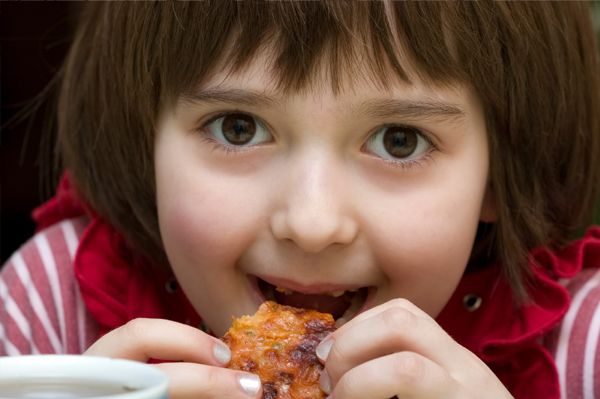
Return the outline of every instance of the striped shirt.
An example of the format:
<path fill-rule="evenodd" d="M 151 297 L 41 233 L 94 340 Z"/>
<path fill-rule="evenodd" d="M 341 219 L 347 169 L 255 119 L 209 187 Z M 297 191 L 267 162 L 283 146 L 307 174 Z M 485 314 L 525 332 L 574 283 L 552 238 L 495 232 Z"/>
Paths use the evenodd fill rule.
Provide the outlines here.
<path fill-rule="evenodd" d="M 571 305 L 561 323 L 545 339 L 546 346 L 554 357 L 559 377 L 559 383 L 561 391 L 561 398 L 570 399 L 600 399 L 600 349 L 598 345 L 600 334 L 600 269 L 594 268 L 582 269 L 579 274 L 569 281 L 563 282 L 570 294 L 572 299 Z"/>
<path fill-rule="evenodd" d="M 30 354 L 81 354 L 99 337 L 99 326 L 86 309 L 73 270 L 73 263 L 79 241 L 89 221 L 86 216 L 62 221 L 38 233 L 15 253 L 3 267 L 0 273 L 0 356 Z M 574 279 L 562 282 L 571 294 L 572 304 L 562 322 L 544 338 L 544 344 L 555 358 L 561 391 L 561 399 L 600 399 L 600 349 L 597 341 L 600 336 L 600 269 L 583 269 Z"/>
<path fill-rule="evenodd" d="M 99 327 L 88 312 L 84 304 L 73 270 L 73 262 L 79 241 L 89 221 L 86 217 L 64 220 L 40 232 L 13 254 L 3 267 L 0 274 L 0 355 L 41 354 L 82 354 L 98 337 Z"/>

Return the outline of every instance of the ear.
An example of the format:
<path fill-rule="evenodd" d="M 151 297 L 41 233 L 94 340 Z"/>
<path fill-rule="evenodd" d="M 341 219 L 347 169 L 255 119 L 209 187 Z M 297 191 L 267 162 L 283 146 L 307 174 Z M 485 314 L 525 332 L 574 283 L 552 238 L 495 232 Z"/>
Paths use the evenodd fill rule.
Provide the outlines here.
<path fill-rule="evenodd" d="M 496 221 L 497 217 L 496 200 L 493 189 L 491 183 L 488 183 L 485 191 L 483 200 L 481 206 L 480 217 L 480 221 L 484 223 L 492 223 Z"/>

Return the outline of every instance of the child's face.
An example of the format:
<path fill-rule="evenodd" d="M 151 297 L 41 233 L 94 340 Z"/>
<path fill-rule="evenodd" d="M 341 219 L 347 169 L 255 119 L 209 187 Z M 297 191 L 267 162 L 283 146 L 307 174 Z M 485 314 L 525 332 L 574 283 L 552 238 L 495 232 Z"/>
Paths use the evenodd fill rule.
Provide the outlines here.
<path fill-rule="evenodd" d="M 470 254 L 479 220 L 492 221 L 495 212 L 488 190 L 488 146 L 482 108 L 476 96 L 464 88 L 446 89 L 426 87 L 418 83 L 394 86 L 392 93 L 375 89 L 371 84 L 357 83 L 335 97 L 327 85 L 306 95 L 281 96 L 272 90 L 264 66 L 257 62 L 248 72 L 233 77 L 216 76 L 199 90 L 197 103 L 180 104 L 160 117 L 155 152 L 158 210 L 162 239 L 173 269 L 183 290 L 208 325 L 220 336 L 230 328 L 231 318 L 254 313 L 264 298 L 274 293 L 280 302 L 326 310 L 340 316 L 352 296 L 354 305 L 369 309 L 393 298 L 406 298 L 434 317 L 441 311 L 462 276 Z M 307 294 L 360 289 L 356 294 L 312 296 L 274 292 L 272 285 Z"/>

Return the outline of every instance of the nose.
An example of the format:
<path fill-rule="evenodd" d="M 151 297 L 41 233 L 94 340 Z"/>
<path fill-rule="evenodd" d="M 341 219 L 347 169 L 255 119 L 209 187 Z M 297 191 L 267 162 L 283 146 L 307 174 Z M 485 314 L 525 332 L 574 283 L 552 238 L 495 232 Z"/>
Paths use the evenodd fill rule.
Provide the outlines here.
<path fill-rule="evenodd" d="M 322 156 L 306 157 L 303 161 L 289 163 L 277 182 L 279 203 L 271 217 L 271 228 L 276 239 L 283 240 L 289 240 L 295 243 L 303 250 L 310 253 L 317 253 L 334 244 L 349 244 L 354 241 L 358 230 L 357 221 L 353 214 L 352 198 L 348 182 L 347 173 L 342 163 Z"/>

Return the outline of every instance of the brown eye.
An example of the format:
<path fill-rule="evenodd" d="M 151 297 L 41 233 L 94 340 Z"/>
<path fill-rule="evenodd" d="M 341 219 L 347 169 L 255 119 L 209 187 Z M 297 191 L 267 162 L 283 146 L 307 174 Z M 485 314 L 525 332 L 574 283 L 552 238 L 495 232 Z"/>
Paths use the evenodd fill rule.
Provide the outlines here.
<path fill-rule="evenodd" d="M 367 150 L 382 158 L 405 160 L 416 158 L 431 147 L 430 143 L 420 131 L 420 130 L 410 126 L 400 125 L 393 125 L 380 128 L 373 136 L 371 136 L 365 146 Z"/>
<path fill-rule="evenodd" d="M 256 117 L 250 114 L 246 114 L 241 112 L 237 112 L 215 117 L 203 127 L 209 132 L 213 139 L 226 145 L 232 147 L 250 147 L 259 144 L 271 141 L 273 137 L 263 123 Z"/>
<path fill-rule="evenodd" d="M 417 147 L 418 141 L 418 136 L 414 129 L 402 126 L 392 126 L 387 129 L 383 136 L 383 144 L 386 151 L 392 156 L 396 158 L 405 158 L 413 154 Z"/>
<path fill-rule="evenodd" d="M 254 138 L 257 128 L 256 123 L 251 116 L 243 114 L 232 114 L 223 118 L 222 126 L 223 136 L 229 143 L 236 145 L 246 145 Z"/>

